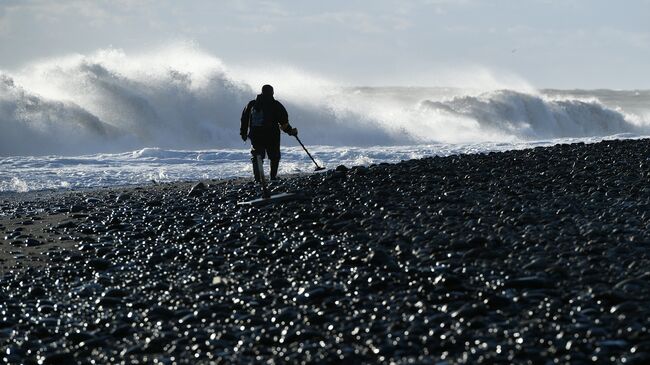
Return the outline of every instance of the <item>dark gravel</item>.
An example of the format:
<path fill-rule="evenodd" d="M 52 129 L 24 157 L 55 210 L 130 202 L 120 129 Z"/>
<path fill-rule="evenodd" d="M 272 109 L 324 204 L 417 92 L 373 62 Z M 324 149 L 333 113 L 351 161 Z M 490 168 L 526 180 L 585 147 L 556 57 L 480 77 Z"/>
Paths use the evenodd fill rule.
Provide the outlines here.
<path fill-rule="evenodd" d="M 510 152 L 422 159 L 367 167 L 340 167 L 322 174 L 287 179 L 273 185 L 276 191 L 299 192 L 299 200 L 259 208 L 238 206 L 234 203 L 259 196 L 253 184 L 236 181 L 171 184 L 132 189 L 109 189 L 52 195 L 43 199 L 8 199 L 1 206 L 0 249 L 22 256 L 0 275 L 0 359 L 14 363 L 70 364 L 75 362 L 118 363 L 299 363 L 582 364 L 590 363 L 650 364 L 650 184 L 650 139 L 567 145 Z M 73 244 L 58 247 L 53 239 Z"/>

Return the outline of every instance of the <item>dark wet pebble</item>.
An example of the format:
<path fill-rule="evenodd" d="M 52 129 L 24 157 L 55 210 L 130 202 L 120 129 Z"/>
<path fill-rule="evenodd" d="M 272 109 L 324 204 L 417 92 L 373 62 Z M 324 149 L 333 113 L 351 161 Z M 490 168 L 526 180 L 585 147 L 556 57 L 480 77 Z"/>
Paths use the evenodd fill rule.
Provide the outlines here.
<path fill-rule="evenodd" d="M 193 197 L 201 195 L 207 188 L 205 184 L 201 182 L 200 182 L 196 184 L 189 190 L 188 196 Z"/>
<path fill-rule="evenodd" d="M 635 302 L 629 301 L 627 301 L 616 305 L 611 308 L 610 312 L 614 314 L 633 314 L 638 313 L 640 309 L 639 305 Z"/>
<path fill-rule="evenodd" d="M 76 362 L 75 357 L 69 352 L 62 351 L 60 352 L 56 352 L 48 354 L 41 356 L 39 360 L 39 364 L 52 365 L 58 365 L 71 364 Z"/>
<path fill-rule="evenodd" d="M 548 288 L 553 287 L 553 282 L 550 280 L 545 278 L 532 276 L 533 277 L 526 277 L 511 279 L 504 282 L 504 287 L 508 288 L 523 289 L 531 289 Z"/>
<path fill-rule="evenodd" d="M 28 247 L 32 247 L 39 246 L 43 244 L 42 242 L 36 239 L 31 238 L 27 238 L 25 241 L 25 243 Z"/>
<path fill-rule="evenodd" d="M 61 223 L 56 226 L 57 229 L 68 229 L 77 227 L 77 225 L 76 223 L 72 221 L 68 221 L 68 222 Z"/>
<path fill-rule="evenodd" d="M 389 254 L 389 253 L 382 249 L 373 249 L 369 254 L 366 260 L 369 264 L 375 266 L 385 268 L 391 270 L 398 269 L 398 266 L 393 256 Z"/>
<path fill-rule="evenodd" d="M 100 271 L 108 269 L 112 266 L 112 264 L 109 260 L 97 258 L 88 261 L 87 264 L 89 267 Z"/>
<path fill-rule="evenodd" d="M 85 210 L 84 206 L 80 205 L 74 205 L 70 207 L 69 210 L 70 213 L 75 213 L 84 212 Z"/>

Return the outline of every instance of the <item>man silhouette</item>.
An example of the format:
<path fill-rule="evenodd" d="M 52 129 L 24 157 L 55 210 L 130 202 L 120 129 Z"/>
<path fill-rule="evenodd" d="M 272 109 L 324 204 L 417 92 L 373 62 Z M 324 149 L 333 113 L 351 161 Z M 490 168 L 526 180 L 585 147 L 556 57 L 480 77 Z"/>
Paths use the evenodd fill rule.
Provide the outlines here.
<path fill-rule="evenodd" d="M 257 162 L 258 155 L 263 159 L 268 155 L 271 167 L 270 176 L 271 180 L 276 180 L 280 158 L 280 129 L 288 134 L 292 136 L 297 136 L 298 131 L 289 124 L 287 111 L 281 103 L 274 99 L 274 91 L 272 85 L 264 85 L 262 88 L 262 93 L 248 103 L 242 112 L 240 132 L 241 138 L 245 141 L 250 138 L 252 146 L 251 150 L 254 176 L 256 181 L 260 181 L 260 174 L 264 173 L 259 168 Z"/>

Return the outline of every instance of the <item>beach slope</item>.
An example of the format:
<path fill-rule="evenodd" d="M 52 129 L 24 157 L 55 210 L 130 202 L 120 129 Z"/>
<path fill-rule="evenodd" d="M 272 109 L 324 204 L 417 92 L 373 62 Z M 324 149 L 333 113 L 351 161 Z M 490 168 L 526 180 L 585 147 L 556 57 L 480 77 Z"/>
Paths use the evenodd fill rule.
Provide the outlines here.
<path fill-rule="evenodd" d="M 206 181 L 199 185 L 180 183 L 3 198 L 0 220 L 0 357 L 9 362 L 73 363 L 94 360 L 100 363 L 192 363 L 213 361 L 219 363 L 487 363 L 650 363 L 650 234 L 647 227 L 650 222 L 650 139 L 565 145 L 499 153 L 439 157 L 354 168 L 286 179 L 272 186 L 275 192 L 297 192 L 297 200 L 259 207 L 238 206 L 236 202 L 259 197 L 259 189 L 245 181 Z"/>

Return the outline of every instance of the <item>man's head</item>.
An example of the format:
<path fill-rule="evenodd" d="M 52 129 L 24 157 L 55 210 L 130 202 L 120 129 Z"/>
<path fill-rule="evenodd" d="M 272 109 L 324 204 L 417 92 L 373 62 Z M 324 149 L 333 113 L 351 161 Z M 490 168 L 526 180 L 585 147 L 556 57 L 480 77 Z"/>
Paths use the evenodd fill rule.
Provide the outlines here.
<path fill-rule="evenodd" d="M 267 84 L 262 87 L 262 95 L 267 96 L 273 96 L 274 92 L 273 88 L 272 86 Z"/>

